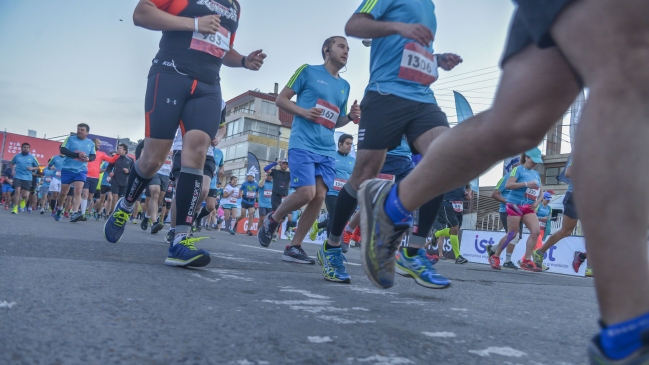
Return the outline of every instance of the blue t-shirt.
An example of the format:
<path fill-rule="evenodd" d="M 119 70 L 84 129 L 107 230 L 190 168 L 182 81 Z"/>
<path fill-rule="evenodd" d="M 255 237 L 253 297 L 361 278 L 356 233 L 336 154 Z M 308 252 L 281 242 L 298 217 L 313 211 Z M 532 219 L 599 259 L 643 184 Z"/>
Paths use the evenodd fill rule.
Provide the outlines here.
<path fill-rule="evenodd" d="M 110 171 L 106 171 L 107 168 L 109 164 L 108 162 L 103 162 L 100 168 L 105 170 L 102 177 L 101 184 L 103 186 L 110 186 L 109 178 Z"/>
<path fill-rule="evenodd" d="M 408 143 L 405 137 L 402 137 L 401 142 L 401 144 L 396 148 L 387 152 L 388 155 L 412 157 L 412 153 Z"/>
<path fill-rule="evenodd" d="M 270 181 L 265 181 L 263 186 L 260 186 L 260 191 L 258 200 L 259 206 L 259 207 L 268 208 L 268 209 L 272 208 L 271 201 L 273 183 Z"/>
<path fill-rule="evenodd" d="M 495 189 L 499 190 L 500 191 L 502 196 L 505 197 L 509 194 L 509 190 L 505 190 L 506 181 L 510 174 L 506 174 L 508 175 L 503 176 L 498 182 Z M 506 206 L 504 203 L 500 203 L 499 208 L 499 212 L 502 213 L 506 213 Z"/>
<path fill-rule="evenodd" d="M 218 175 L 218 171 L 212 178 L 210 182 L 210 190 L 212 190 L 217 189 Z"/>
<path fill-rule="evenodd" d="M 259 191 L 259 187 L 258 183 L 254 181 L 252 182 L 245 181 L 240 188 L 240 195 L 243 203 L 250 204 L 254 204 L 257 192 Z"/>
<path fill-rule="evenodd" d="M 213 151 L 213 156 L 215 160 L 215 164 L 217 168 L 217 172 L 220 166 L 223 166 L 224 162 L 224 157 L 223 153 L 220 149 L 216 148 L 214 148 Z"/>
<path fill-rule="evenodd" d="M 572 180 L 571 178 L 570 182 L 567 192 L 571 192 L 572 193 L 573 191 L 573 187 Z M 566 170 L 567 168 L 572 166 L 572 159 L 571 159 L 567 167 L 566 166 Z"/>
<path fill-rule="evenodd" d="M 506 198 L 507 202 L 519 205 L 533 204 L 537 200 L 540 193 L 540 187 L 535 189 L 524 187 L 510 191 L 509 192 Z M 536 181 L 539 186 L 541 180 L 540 175 L 537 171 L 528 169 L 521 165 L 514 168 L 507 178 L 515 177 L 517 183 Z"/>
<path fill-rule="evenodd" d="M 70 136 L 65 140 L 61 146 L 66 148 L 72 152 L 78 153 L 83 152 L 87 155 L 96 154 L 95 149 L 95 145 L 93 141 L 87 138 L 82 140 L 75 136 Z M 74 173 L 78 173 L 83 171 L 87 171 L 87 162 L 85 162 L 80 159 L 75 158 L 71 158 L 66 156 L 63 163 L 63 169 Z"/>
<path fill-rule="evenodd" d="M 21 153 L 17 153 L 12 159 L 10 163 L 11 165 L 15 165 L 15 179 L 32 181 L 32 172 L 26 168 L 30 167 L 38 167 L 39 165 L 38 161 L 33 155 L 29 154 L 24 155 Z"/>
<path fill-rule="evenodd" d="M 56 170 L 45 169 L 43 172 L 43 182 L 42 186 L 47 187 L 49 187 L 52 179 L 56 174 Z"/>
<path fill-rule="evenodd" d="M 431 44 L 421 45 L 410 39 L 404 38 L 397 34 L 386 37 L 373 39 L 371 48 L 370 63 L 370 81 L 365 91 L 375 91 L 385 94 L 392 94 L 406 99 L 424 103 L 437 103 L 430 85 L 437 79 L 437 66 L 432 60 L 433 49 Z M 437 25 L 434 3 L 430 0 L 364 0 L 355 13 L 368 14 L 378 21 L 393 22 L 399 22 L 411 24 L 421 24 L 429 28 L 435 36 Z"/>
<path fill-rule="evenodd" d="M 56 171 L 58 171 L 60 172 L 63 166 L 64 158 L 59 155 L 54 155 L 50 160 L 48 164 L 48 168 L 50 166 L 55 166 Z"/>
<path fill-rule="evenodd" d="M 305 64 L 297 70 L 286 86 L 294 91 L 297 95 L 297 105 L 308 110 L 315 107 L 325 110 L 315 123 L 300 116 L 294 116 L 289 142 L 289 149 L 300 148 L 321 155 L 335 158 L 336 150 L 336 143 L 334 139 L 334 130 L 338 117 L 347 115 L 347 102 L 350 91 L 350 84 L 341 77 L 335 78 L 329 73 L 323 65 L 313 66 Z"/>
<path fill-rule="evenodd" d="M 334 181 L 333 188 L 328 191 L 327 195 L 337 196 L 342 188 L 349 179 L 353 171 L 356 159 L 349 154 L 345 156 L 343 156 L 336 152 L 335 157 L 335 177 Z"/>
<path fill-rule="evenodd" d="M 548 217 L 551 213 L 551 208 L 549 205 L 545 206 L 542 204 L 540 204 L 537 209 L 537 217 L 541 218 Z"/>

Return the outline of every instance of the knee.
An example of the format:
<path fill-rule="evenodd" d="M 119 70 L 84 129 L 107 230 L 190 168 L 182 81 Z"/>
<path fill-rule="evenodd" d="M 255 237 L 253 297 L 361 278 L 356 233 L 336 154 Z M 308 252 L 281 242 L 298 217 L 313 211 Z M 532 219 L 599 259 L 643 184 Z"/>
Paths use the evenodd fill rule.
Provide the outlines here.
<path fill-rule="evenodd" d="M 548 113 L 540 107 L 528 105 L 512 111 L 510 108 L 501 111 L 498 109 L 491 109 L 483 113 L 486 120 L 480 127 L 485 129 L 481 133 L 484 137 L 485 141 L 498 141 L 497 144 L 501 152 L 509 156 L 528 150 L 537 146 L 544 137 L 547 131 L 548 123 L 540 122 L 550 120 L 555 121 L 555 116 Z M 488 144 L 484 147 L 493 147 L 493 144 Z M 503 123 L 504 120 L 509 120 L 509 123 Z"/>
<path fill-rule="evenodd" d="M 540 234 L 540 228 L 536 227 L 537 228 L 530 229 L 530 236 L 536 237 L 537 239 Z"/>
<path fill-rule="evenodd" d="M 455 235 L 456 237 L 459 233 L 459 226 L 455 226 L 450 228 L 450 235 Z"/>
<path fill-rule="evenodd" d="M 307 186 L 300 189 L 293 194 L 299 194 L 298 196 L 303 205 L 313 200 L 316 195 L 316 191 L 315 186 Z"/>

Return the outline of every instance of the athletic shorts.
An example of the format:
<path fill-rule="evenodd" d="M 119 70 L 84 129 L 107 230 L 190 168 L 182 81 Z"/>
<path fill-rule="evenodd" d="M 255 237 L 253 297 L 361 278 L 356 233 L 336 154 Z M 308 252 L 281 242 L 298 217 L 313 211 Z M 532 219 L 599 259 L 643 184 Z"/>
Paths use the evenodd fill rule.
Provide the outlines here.
<path fill-rule="evenodd" d="M 101 198 L 101 194 L 100 189 L 96 189 L 94 194 L 93 197 L 95 200 L 99 200 Z"/>
<path fill-rule="evenodd" d="M 437 216 L 437 221 L 442 224 L 443 227 L 448 227 L 448 228 L 457 226 L 461 227 L 463 220 L 463 213 L 455 211 L 452 206 L 444 204 L 440 208 L 440 210 Z"/>
<path fill-rule="evenodd" d="M 360 105 L 361 109 L 361 119 L 359 127 L 358 149 L 369 150 L 390 150 L 398 147 L 401 143 L 402 136 L 406 136 L 413 154 L 418 153 L 412 142 L 427 131 L 437 127 L 449 127 L 446 115 L 436 103 L 423 103 L 402 98 L 391 94 L 383 95 L 373 91 L 367 91 Z"/>
<path fill-rule="evenodd" d="M 571 192 L 567 192 L 564 197 L 563 203 L 564 205 L 564 210 L 563 214 L 568 217 L 576 220 L 580 219 L 578 217 L 577 209 L 574 200 L 573 193 Z"/>
<path fill-rule="evenodd" d="M 32 179 L 32 184 L 29 189 L 29 190 L 31 194 L 35 194 L 36 193 L 37 185 L 35 184 L 34 183 Z"/>
<path fill-rule="evenodd" d="M 168 211 L 171 207 L 171 201 L 166 202 L 165 200 L 164 205 Z"/>
<path fill-rule="evenodd" d="M 233 204 L 226 204 L 222 206 L 222 209 L 225 210 L 236 209 L 237 207 L 237 205 Z"/>
<path fill-rule="evenodd" d="M 49 186 L 47 185 L 42 185 L 39 189 L 39 193 L 45 196 L 48 194 L 49 190 Z"/>
<path fill-rule="evenodd" d="M 527 204 L 523 205 L 518 205 L 507 203 L 506 205 L 506 209 L 508 216 L 516 216 L 521 217 L 525 215 L 532 214 L 536 214 L 535 210 L 532 206 L 532 205 Z"/>
<path fill-rule="evenodd" d="M 209 189 L 208 194 L 207 196 L 212 198 L 216 198 L 218 193 L 218 189 Z"/>
<path fill-rule="evenodd" d="M 411 158 L 406 156 L 399 156 L 387 154 L 384 164 L 380 172 L 382 174 L 389 174 L 395 176 L 395 182 L 397 183 L 404 179 L 415 167 L 415 165 Z"/>
<path fill-rule="evenodd" d="M 181 169 L 181 151 L 174 151 L 173 154 L 172 165 L 172 169 L 169 176 L 170 180 L 175 181 L 178 177 L 180 173 Z M 211 180 L 216 170 L 216 164 L 213 156 L 206 156 L 203 172 L 203 176 L 208 176 Z"/>
<path fill-rule="evenodd" d="M 241 208 L 244 209 L 255 208 L 255 206 L 254 202 L 252 203 L 247 203 L 243 201 L 241 203 Z"/>
<path fill-rule="evenodd" d="M 499 216 L 503 226 L 505 232 L 508 232 L 507 217 L 508 217 L 507 212 L 499 212 Z M 523 224 L 522 219 L 519 223 L 519 238 L 522 238 Z"/>
<path fill-rule="evenodd" d="M 11 185 L 7 184 L 3 184 L 2 187 L 2 193 L 10 193 L 14 191 L 14 189 Z"/>
<path fill-rule="evenodd" d="M 49 186 L 49 192 L 60 192 L 61 188 L 61 182 L 60 180 L 56 178 L 52 178 L 52 179 Z"/>
<path fill-rule="evenodd" d="M 67 185 L 71 184 L 76 181 L 81 181 L 85 183 L 87 179 L 87 171 L 74 172 L 63 169 L 62 171 L 61 169 L 61 183 Z M 95 181 L 96 185 L 97 181 Z"/>
<path fill-rule="evenodd" d="M 85 182 L 84 185 L 83 189 L 88 189 L 89 191 L 89 196 L 91 196 L 95 194 L 99 180 L 98 178 L 93 178 L 87 177 Z"/>
<path fill-rule="evenodd" d="M 102 195 L 107 193 L 110 192 L 111 188 L 111 186 L 109 185 L 101 185 L 100 192 Z"/>
<path fill-rule="evenodd" d="M 110 189 L 111 193 L 118 196 L 119 197 L 124 197 L 126 193 L 126 186 L 120 186 L 115 184 L 111 184 Z"/>
<path fill-rule="evenodd" d="M 19 188 L 22 190 L 28 190 L 31 188 L 32 184 L 32 183 L 31 179 L 27 180 L 23 180 L 15 178 L 14 177 L 12 187 L 15 189 Z"/>
<path fill-rule="evenodd" d="M 271 196 L 271 201 L 272 211 L 274 211 L 278 209 L 282 202 L 283 196 L 279 194 L 273 193 Z"/>
<path fill-rule="evenodd" d="M 289 159 L 288 163 L 291 174 L 291 187 L 296 188 L 304 186 L 316 186 L 316 176 L 321 176 L 328 189 L 332 189 L 335 176 L 335 158 L 322 155 L 303 149 L 293 148 L 288 151 Z"/>
<path fill-rule="evenodd" d="M 174 73 L 155 73 L 150 75 L 149 74 L 145 99 L 145 137 L 150 138 L 173 140 L 179 125 L 184 133 L 193 130 L 201 130 L 208 134 L 210 140 L 214 138 L 221 122 L 221 109 L 222 101 L 221 88 L 219 83 L 210 84 L 195 80 L 187 76 Z"/>
<path fill-rule="evenodd" d="M 264 207 L 259 207 L 258 209 L 260 217 L 261 216 L 265 216 L 271 213 L 273 209 Z"/>
<path fill-rule="evenodd" d="M 543 1 L 533 0 L 514 0 L 518 5 L 511 24 L 507 43 L 501 64 L 502 65 L 512 56 L 532 44 L 534 44 L 542 49 L 556 46 L 550 32 L 553 25 L 558 16 L 565 7 L 570 4 L 573 0 L 547 0 Z"/>

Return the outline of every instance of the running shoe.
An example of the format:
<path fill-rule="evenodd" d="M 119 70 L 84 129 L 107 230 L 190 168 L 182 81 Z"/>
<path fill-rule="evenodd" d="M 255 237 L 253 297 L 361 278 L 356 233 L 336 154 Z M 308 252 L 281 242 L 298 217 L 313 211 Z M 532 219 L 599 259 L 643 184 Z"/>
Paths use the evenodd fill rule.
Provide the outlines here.
<path fill-rule="evenodd" d="M 174 244 L 168 249 L 168 256 L 165 261 L 165 265 L 179 267 L 202 267 L 207 265 L 211 262 L 210 253 L 204 250 L 195 248 L 194 242 L 195 243 L 205 238 L 206 237 L 192 238 L 186 235 L 180 235 L 174 238 Z"/>
<path fill-rule="evenodd" d="M 325 280 L 334 282 L 347 283 L 351 282 L 350 276 L 347 272 L 343 262 L 347 262 L 341 248 L 330 248 L 329 250 L 325 250 L 325 244 L 323 244 L 317 252 L 317 260 L 323 267 L 322 273 Z"/>
<path fill-rule="evenodd" d="M 488 261 L 491 256 L 495 255 L 495 251 L 493 249 L 493 245 L 488 244 L 487 246 L 486 244 L 486 250 L 488 257 Z"/>
<path fill-rule="evenodd" d="M 429 260 L 433 265 L 439 262 L 440 256 L 436 255 L 437 254 L 432 254 L 426 253 L 426 255 Z"/>
<path fill-rule="evenodd" d="M 500 262 L 500 258 L 494 254 L 489 257 L 489 263 L 492 269 L 499 270 L 501 270 Z"/>
<path fill-rule="evenodd" d="M 316 219 L 312 225 L 309 232 L 309 237 L 311 241 L 315 241 L 317 237 L 318 231 L 318 223 Z"/>
<path fill-rule="evenodd" d="M 164 226 L 162 223 L 158 222 L 156 222 L 156 223 L 152 225 L 151 230 L 151 234 L 156 234 L 161 230 L 165 227 Z"/>
<path fill-rule="evenodd" d="M 644 331 L 641 335 L 643 346 L 639 349 L 624 359 L 618 360 L 613 360 L 607 357 L 600 345 L 600 336 L 598 335 L 593 338 L 589 344 L 587 351 L 590 362 L 591 365 L 645 365 L 649 364 L 649 335 L 648 331 Z"/>
<path fill-rule="evenodd" d="M 460 255 L 456 258 L 455 263 L 456 264 L 465 264 L 469 262 L 467 259 Z"/>
<path fill-rule="evenodd" d="M 246 236 L 253 236 L 253 234 L 249 229 L 246 233 Z"/>
<path fill-rule="evenodd" d="M 9 206 L 7 205 L 4 206 L 5 210 L 9 210 Z"/>
<path fill-rule="evenodd" d="M 32 207 L 28 207 L 27 210 L 27 212 L 31 214 L 32 212 Z"/>
<path fill-rule="evenodd" d="M 353 232 L 349 232 L 346 228 L 343 232 L 342 241 L 342 243 L 349 245 L 353 237 Z"/>
<path fill-rule="evenodd" d="M 205 227 L 207 231 L 212 231 L 211 225 L 210 227 L 209 225 Z"/>
<path fill-rule="evenodd" d="M 593 275 L 592 268 L 588 267 L 587 267 L 585 271 L 585 276 L 588 277 L 592 277 Z"/>
<path fill-rule="evenodd" d="M 396 268 L 396 272 L 405 277 L 410 277 L 415 279 L 416 283 L 427 288 L 438 289 L 446 288 L 450 285 L 450 281 L 436 272 L 424 249 L 419 249 L 418 253 L 411 258 L 406 255 L 406 248 L 402 248 L 395 253 Z"/>
<path fill-rule="evenodd" d="M 362 238 L 361 235 L 360 226 L 354 230 L 354 231 L 351 238 L 353 241 L 357 243 L 357 246 L 360 246 Z"/>
<path fill-rule="evenodd" d="M 197 225 L 195 228 L 195 231 L 201 232 L 202 231 L 202 227 L 201 225 Z"/>
<path fill-rule="evenodd" d="M 349 249 L 350 245 L 343 242 L 342 244 L 341 242 L 341 248 L 343 253 L 347 253 Z"/>
<path fill-rule="evenodd" d="M 502 267 L 507 269 L 518 270 L 519 268 L 511 261 L 506 261 L 502 266 Z"/>
<path fill-rule="evenodd" d="M 284 261 L 293 262 L 303 264 L 315 264 L 315 260 L 307 255 L 300 245 L 296 246 L 291 246 L 287 245 L 283 254 L 282 259 Z"/>
<path fill-rule="evenodd" d="M 83 220 L 83 215 L 77 211 L 70 216 L 70 222 L 73 223 L 78 222 Z"/>
<path fill-rule="evenodd" d="M 585 252 L 575 251 L 572 264 L 573 269 L 576 274 L 578 272 L 580 267 L 586 259 L 586 257 L 587 257 Z"/>
<path fill-rule="evenodd" d="M 386 289 L 394 285 L 395 265 L 395 253 L 401 242 L 403 236 L 412 225 L 412 219 L 395 224 L 387 215 L 384 209 L 385 200 L 394 183 L 389 181 L 375 179 L 366 181 L 362 184 L 358 193 L 358 198 L 361 211 L 361 229 L 364 233 L 361 245 L 361 257 L 365 273 L 376 286 Z"/>
<path fill-rule="evenodd" d="M 57 210 L 57 211 L 54 216 L 54 218 L 56 221 L 60 221 L 62 218 L 62 212 L 61 210 Z"/>
<path fill-rule="evenodd" d="M 232 229 L 229 230 L 230 235 L 235 235 L 236 234 L 234 230 Z"/>
<path fill-rule="evenodd" d="M 19 206 L 21 212 L 24 211 L 25 207 L 26 207 L 26 203 L 24 199 L 20 201 Z"/>
<path fill-rule="evenodd" d="M 12 214 L 18 214 L 18 207 L 16 206 L 15 205 L 11 211 Z"/>
<path fill-rule="evenodd" d="M 543 267 L 544 254 L 540 253 L 538 250 L 534 250 L 532 253 L 532 258 L 537 267 Z"/>
<path fill-rule="evenodd" d="M 120 240 L 125 228 L 125 225 L 128 221 L 131 212 L 123 203 L 124 198 L 121 198 L 116 205 L 115 211 L 111 216 L 106 222 L 104 226 L 104 233 L 105 237 L 108 241 L 112 243 L 116 243 Z"/>
<path fill-rule="evenodd" d="M 535 264 L 532 260 L 522 259 L 524 260 L 519 260 L 518 263 L 521 269 L 525 271 L 536 272 L 540 272 L 543 270 Z"/>
<path fill-rule="evenodd" d="M 173 243 L 173 242 L 175 235 L 175 229 L 171 228 L 170 228 L 165 238 L 166 242 L 170 244 L 170 247 Z"/>
<path fill-rule="evenodd" d="M 44 214 L 44 210 L 42 208 L 40 211 L 41 216 L 42 215 Z"/>
<path fill-rule="evenodd" d="M 267 216 L 263 224 L 260 228 L 257 233 L 258 240 L 261 246 L 265 247 L 269 246 L 272 240 L 274 241 L 274 233 L 277 229 L 279 224 L 270 217 L 272 217 L 272 213 Z"/>
<path fill-rule="evenodd" d="M 146 231 L 147 230 L 150 223 L 151 223 L 151 219 L 149 218 L 144 218 L 141 223 L 140 225 L 141 229 Z"/>
<path fill-rule="evenodd" d="M 65 218 L 69 218 L 70 216 L 70 215 L 67 211 L 66 212 L 65 211 L 63 215 Z"/>
<path fill-rule="evenodd" d="M 24 208 L 19 208 L 18 211 L 19 212 L 21 213 L 24 212 Z"/>

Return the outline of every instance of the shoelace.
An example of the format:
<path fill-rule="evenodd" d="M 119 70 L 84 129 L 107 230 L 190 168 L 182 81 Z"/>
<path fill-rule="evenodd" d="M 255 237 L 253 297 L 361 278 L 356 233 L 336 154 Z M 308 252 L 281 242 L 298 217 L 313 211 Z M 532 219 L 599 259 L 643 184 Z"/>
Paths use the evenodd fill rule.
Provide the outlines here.
<path fill-rule="evenodd" d="M 113 214 L 113 218 L 115 218 L 115 222 L 116 226 L 121 227 L 125 225 L 129 218 L 129 214 L 125 212 L 120 210 L 115 210 L 117 211 Z"/>
<path fill-rule="evenodd" d="M 425 253 L 423 254 L 419 253 L 417 257 L 419 265 L 425 267 L 426 271 L 430 273 L 435 274 L 436 272 L 433 267 L 433 266 L 428 258 L 427 258 Z"/>
<path fill-rule="evenodd" d="M 194 244 L 195 243 L 200 241 L 206 238 L 206 237 L 191 238 L 190 239 L 188 235 L 186 238 L 182 239 L 179 243 L 191 250 L 196 251 L 197 250 Z"/>
<path fill-rule="evenodd" d="M 334 253 L 329 253 L 328 257 L 329 261 L 334 268 L 339 268 L 343 266 L 343 261 L 347 263 L 346 257 L 341 253 L 343 252 L 338 252 Z"/>

